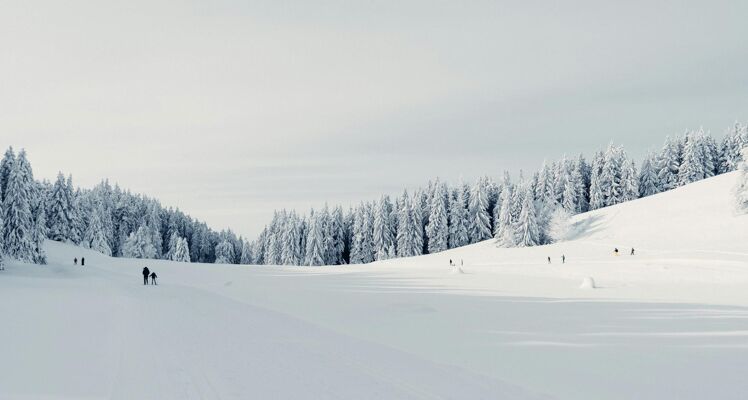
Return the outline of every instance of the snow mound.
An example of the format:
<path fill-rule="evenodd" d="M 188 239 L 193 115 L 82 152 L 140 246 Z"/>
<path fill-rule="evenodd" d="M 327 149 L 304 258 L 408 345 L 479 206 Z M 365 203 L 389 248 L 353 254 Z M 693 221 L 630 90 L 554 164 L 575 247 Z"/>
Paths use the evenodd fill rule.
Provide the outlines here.
<path fill-rule="evenodd" d="M 596 287 L 594 279 L 591 277 L 585 277 L 580 286 L 581 289 L 595 289 Z"/>

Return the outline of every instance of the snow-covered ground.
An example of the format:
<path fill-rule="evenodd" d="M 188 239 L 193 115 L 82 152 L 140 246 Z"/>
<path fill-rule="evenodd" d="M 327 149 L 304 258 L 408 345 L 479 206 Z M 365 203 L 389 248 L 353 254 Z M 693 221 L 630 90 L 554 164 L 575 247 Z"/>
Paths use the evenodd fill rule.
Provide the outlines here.
<path fill-rule="evenodd" d="M 107 258 L 66 244 L 48 243 L 49 265 L 44 267 L 9 263 L 0 280 L 0 399 L 110 398 L 115 399 L 378 398 L 422 398 L 699 399 L 704 398 L 743 399 L 748 389 L 748 216 L 735 216 L 728 201 L 735 177 L 733 173 L 696 183 L 670 192 L 574 217 L 578 230 L 570 242 L 527 249 L 498 249 L 490 241 L 434 255 L 359 266 L 300 268 L 203 265 Z M 160 286 L 143 286 L 140 271 L 146 265 L 160 274 Z M 449 267 L 448 260 L 465 261 L 461 273 Z M 72 258 L 86 256 L 86 267 L 72 267 Z M 587 277 L 592 277 L 597 288 L 579 288 Z"/>

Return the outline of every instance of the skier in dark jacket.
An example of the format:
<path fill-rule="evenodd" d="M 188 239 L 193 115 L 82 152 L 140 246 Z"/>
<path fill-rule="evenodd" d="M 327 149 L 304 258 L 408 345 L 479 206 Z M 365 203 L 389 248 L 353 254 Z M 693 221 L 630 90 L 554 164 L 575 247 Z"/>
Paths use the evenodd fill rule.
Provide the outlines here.
<path fill-rule="evenodd" d="M 76 258 L 74 258 L 74 265 L 78 266 L 77 265 L 78 259 Z"/>
<path fill-rule="evenodd" d="M 150 273 L 149 269 L 146 267 L 145 266 L 142 272 L 144 281 L 144 285 L 146 285 L 148 284 L 148 280 Z"/>
<path fill-rule="evenodd" d="M 153 285 L 157 285 L 156 281 L 157 275 L 155 272 L 153 272 L 150 274 L 151 280 L 151 284 Z"/>
<path fill-rule="evenodd" d="M 85 258 L 82 257 L 81 260 L 81 266 L 85 266 Z"/>

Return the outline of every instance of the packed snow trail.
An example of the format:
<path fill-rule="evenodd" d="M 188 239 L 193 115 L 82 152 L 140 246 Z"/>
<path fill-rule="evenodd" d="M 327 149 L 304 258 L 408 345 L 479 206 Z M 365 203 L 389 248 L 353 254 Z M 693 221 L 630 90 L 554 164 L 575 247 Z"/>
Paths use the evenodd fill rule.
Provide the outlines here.
<path fill-rule="evenodd" d="M 87 267 L 61 266 L 60 250 L 71 260 L 76 248 L 53 244 L 50 265 L 45 267 L 11 265 L 2 280 L 0 311 L 4 324 L 0 334 L 0 343 L 4 343 L 0 364 L 0 398 L 220 399 L 273 398 L 424 398 L 494 398 L 504 396 L 514 398 L 541 398 L 514 386 L 453 367 L 440 365 L 384 346 L 334 333 L 283 314 L 259 308 L 190 286 L 170 284 L 167 279 L 157 286 L 144 286 L 136 266 L 121 271 L 100 266 L 104 257 L 86 253 Z"/>

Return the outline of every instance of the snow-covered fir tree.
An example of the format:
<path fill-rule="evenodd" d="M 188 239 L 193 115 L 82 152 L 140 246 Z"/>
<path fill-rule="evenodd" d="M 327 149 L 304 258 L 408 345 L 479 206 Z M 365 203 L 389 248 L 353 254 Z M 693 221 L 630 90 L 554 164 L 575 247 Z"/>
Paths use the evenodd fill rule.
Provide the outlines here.
<path fill-rule="evenodd" d="M 233 264 L 235 256 L 234 251 L 234 247 L 232 243 L 227 240 L 223 240 L 216 246 L 215 251 L 215 264 Z"/>
<path fill-rule="evenodd" d="M 521 247 L 534 246 L 540 244 L 540 234 L 538 227 L 536 216 L 536 208 L 533 197 L 533 194 L 528 190 L 523 199 L 522 206 L 516 229 L 517 245 Z"/>
<path fill-rule="evenodd" d="M 176 242 L 175 248 L 171 255 L 171 260 L 178 262 L 191 262 L 190 256 L 189 245 L 186 238 L 178 238 Z"/>
<path fill-rule="evenodd" d="M 634 200 L 639 197 L 639 179 L 635 165 L 633 160 L 628 160 L 625 156 L 624 152 L 622 160 L 623 164 L 621 168 L 621 183 L 622 199 L 624 202 Z"/>
<path fill-rule="evenodd" d="M 168 251 L 164 254 L 164 258 L 169 260 L 173 260 L 173 255 L 177 248 L 180 238 L 178 230 L 172 230 L 169 236 L 168 245 Z"/>
<path fill-rule="evenodd" d="M 152 259 L 156 257 L 156 250 L 152 242 L 152 238 L 150 230 L 146 225 L 141 225 L 136 232 L 131 232 L 123 246 L 122 252 L 124 257 L 130 258 L 147 259 Z"/>
<path fill-rule="evenodd" d="M 734 190 L 735 202 L 735 206 L 739 213 L 748 213 L 748 146 L 741 151 L 743 161 L 738 164 L 738 173 L 737 182 Z"/>
<path fill-rule="evenodd" d="M 719 172 L 723 173 L 733 171 L 737 169 L 742 157 L 741 154 L 741 150 L 748 145 L 748 126 L 736 121 L 734 125 L 727 130 L 723 139 L 720 147 L 719 168 Z"/>
<path fill-rule="evenodd" d="M 44 241 L 47 235 L 45 203 L 45 197 L 43 193 L 44 188 L 40 185 L 34 185 L 35 189 L 31 202 L 32 224 L 33 225 L 31 239 L 33 248 L 34 258 L 33 262 L 36 264 L 46 264 L 47 262 L 46 254 L 44 248 Z"/>
<path fill-rule="evenodd" d="M 94 204 L 88 215 L 89 221 L 81 244 L 84 247 L 99 252 L 108 256 L 112 255 L 102 222 L 102 215 L 103 211 L 100 204 Z"/>
<path fill-rule="evenodd" d="M 310 218 L 306 244 L 306 265 L 313 266 L 319 266 L 324 265 L 324 257 L 325 251 L 324 247 L 325 239 L 323 236 L 323 221 L 315 214 L 310 217 Z M 356 261 L 364 262 L 363 255 Z"/>
<path fill-rule="evenodd" d="M 9 177 L 16 159 L 15 153 L 12 146 L 5 151 L 3 158 L 0 162 L 0 201 L 5 201 L 5 193 L 7 192 L 7 188 Z"/>
<path fill-rule="evenodd" d="M 330 238 L 330 242 L 328 245 L 330 254 L 329 254 L 328 259 L 331 264 L 339 265 L 344 263 L 345 242 L 346 238 L 345 227 L 345 220 L 342 207 L 338 206 L 333 209 L 333 210 L 330 216 L 329 230 Z"/>
<path fill-rule="evenodd" d="M 21 150 L 17 158 L 13 163 L 8 178 L 3 206 L 3 228 L 2 233 L 4 252 L 7 257 L 21 261 L 33 263 L 36 258 L 33 236 L 34 224 L 31 207 L 34 183 L 30 165 L 27 160 L 25 151 Z"/>
<path fill-rule="evenodd" d="M 639 172 L 639 196 L 644 197 L 653 195 L 659 193 L 661 187 L 657 173 L 656 166 L 656 160 L 653 153 L 649 152 L 642 161 L 641 168 Z"/>
<path fill-rule="evenodd" d="M 590 178 L 590 196 L 589 209 L 593 210 L 605 207 L 605 199 L 601 179 L 602 171 L 604 163 L 604 157 L 602 153 L 598 151 L 593 159 Z"/>
<path fill-rule="evenodd" d="M 447 190 L 446 185 L 441 184 L 437 181 L 431 201 L 429 217 L 429 222 L 426 228 L 426 232 L 428 237 L 428 253 L 434 253 L 443 251 L 448 249 L 449 231 L 447 209 Z"/>
<path fill-rule="evenodd" d="M 682 145 L 680 139 L 668 136 L 666 139 L 660 154 L 658 164 L 658 179 L 661 185 L 660 190 L 665 191 L 673 189 L 680 185 L 679 178 L 679 171 L 682 160 Z"/>
<path fill-rule="evenodd" d="M 571 215 L 564 207 L 556 207 L 552 213 L 549 224 L 548 233 L 548 238 L 553 242 L 561 242 L 567 240 L 571 229 L 570 219 Z"/>
<path fill-rule="evenodd" d="M 406 190 L 399 201 L 398 222 L 397 233 L 396 237 L 397 243 L 397 253 L 398 257 L 408 257 L 421 254 L 420 248 L 421 244 L 418 240 L 419 235 L 418 230 L 420 229 L 416 224 L 414 220 L 414 213 L 411 199 L 408 195 Z"/>
<path fill-rule="evenodd" d="M 516 246 L 516 235 L 514 223 L 512 215 L 512 202 L 514 198 L 511 186 L 505 185 L 502 192 L 501 199 L 501 209 L 494 236 L 497 242 L 497 244 L 503 247 L 512 247 Z"/>
<path fill-rule="evenodd" d="M 285 219 L 282 236 L 281 265 L 301 265 L 304 258 L 304 249 L 301 248 L 301 225 L 299 217 L 292 211 Z"/>
<path fill-rule="evenodd" d="M 453 201 L 450 202 L 449 215 L 449 240 L 448 244 L 449 248 L 457 248 L 468 244 L 469 242 L 467 227 L 467 212 L 464 194 L 459 185 L 458 188 L 454 190 L 453 197 Z"/>
<path fill-rule="evenodd" d="M 683 148 L 683 154 L 681 163 L 679 168 L 678 179 L 679 184 L 683 185 L 695 182 L 704 179 L 706 176 L 705 163 L 706 155 L 704 151 L 704 147 L 702 143 L 704 137 L 698 132 L 688 132 L 685 137 L 685 144 Z"/>
<path fill-rule="evenodd" d="M 382 196 L 377 204 L 374 217 L 373 241 L 375 256 L 376 260 L 385 260 L 395 257 L 395 232 L 392 226 L 392 217 L 391 219 L 392 206 L 388 196 Z"/>
<path fill-rule="evenodd" d="M 71 240 L 71 230 L 73 222 L 71 212 L 73 194 L 68 186 L 62 173 L 60 171 L 49 195 L 47 211 L 48 236 L 51 240 L 66 242 Z"/>
<path fill-rule="evenodd" d="M 253 264 L 254 260 L 253 249 L 252 251 L 252 246 L 249 242 L 245 240 L 243 243 L 241 255 L 240 260 L 240 264 L 244 265 L 248 265 Z"/>
<path fill-rule="evenodd" d="M 72 193 L 70 203 L 70 216 L 71 220 L 70 231 L 70 241 L 75 244 L 79 244 L 81 242 L 85 228 L 80 208 L 80 192 L 74 188 L 71 175 L 69 175 L 66 184 L 70 193 Z"/>
<path fill-rule="evenodd" d="M 484 188 L 485 182 L 483 178 L 479 178 L 476 182 L 471 191 L 468 207 L 468 230 L 470 243 L 475 243 L 492 238 L 490 227 L 490 223 L 488 211 L 488 200 Z"/>

